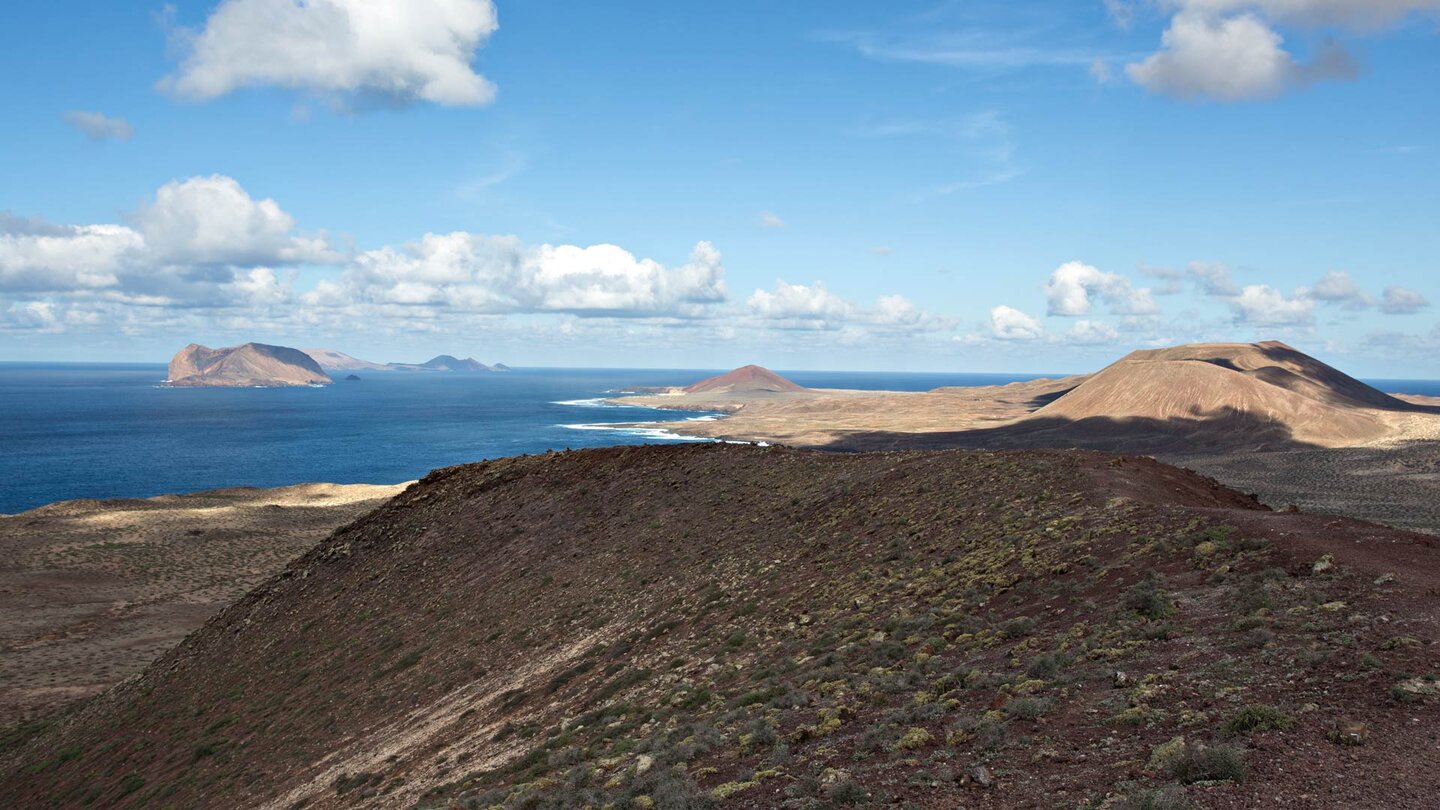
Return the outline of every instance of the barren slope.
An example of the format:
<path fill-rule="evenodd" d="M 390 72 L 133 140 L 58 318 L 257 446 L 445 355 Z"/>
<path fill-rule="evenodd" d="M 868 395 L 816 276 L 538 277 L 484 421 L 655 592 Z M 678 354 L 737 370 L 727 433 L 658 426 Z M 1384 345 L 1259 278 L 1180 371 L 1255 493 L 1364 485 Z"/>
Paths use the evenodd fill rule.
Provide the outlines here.
<path fill-rule="evenodd" d="M 763 392 L 767 393 L 802 392 L 808 390 L 770 370 L 757 365 L 747 365 L 722 375 L 714 376 L 693 384 L 683 389 L 686 394 L 720 393 L 733 394 Z"/>
<path fill-rule="evenodd" d="M 256 343 L 247 343 L 240 346 L 214 349 L 196 344 L 188 345 L 174 356 L 169 364 L 167 384 L 176 387 L 264 387 L 320 385 L 333 382 L 311 356 L 297 349 Z"/>
<path fill-rule="evenodd" d="M 0 728 L 31 719 L 95 694 L 140 671 L 219 611 L 337 528 L 398 492 L 402 486 L 306 484 L 274 489 L 231 489 L 149 499 L 66 501 L 16 515 L 0 515 Z"/>
<path fill-rule="evenodd" d="M 1236 445 L 1255 439 L 1264 441 L 1272 428 L 1292 441 L 1317 446 L 1347 446 L 1378 440 L 1392 431 L 1384 411 L 1413 411 L 1419 408 L 1389 396 L 1283 344 L 1272 342 L 1256 344 L 1202 344 L 1135 352 L 1091 376 L 1073 390 L 1033 414 L 1031 421 L 1063 420 L 1069 422 L 1098 419 L 1155 424 L 1194 424 L 1194 429 L 1221 432 Z"/>
<path fill-rule="evenodd" d="M 1440 722 L 1422 674 L 1433 669 L 1440 569 L 1430 540 L 1346 520 L 1268 512 L 1212 482 L 1150 461 L 1073 453 L 914 453 L 839 455 L 771 448 L 699 445 L 611 449 L 524 457 L 439 471 L 332 537 L 233 606 L 149 669 L 54 727 L 7 740 L 0 758 L 0 791 L 22 806 L 209 807 L 655 807 L 764 806 L 1071 807 L 1124 795 L 1137 801 L 1170 782 L 1197 807 L 1426 807 L 1440 785 L 1431 757 Z M 1365 723 L 1363 746 L 1341 746 L 1326 738 L 1345 719 Z"/>

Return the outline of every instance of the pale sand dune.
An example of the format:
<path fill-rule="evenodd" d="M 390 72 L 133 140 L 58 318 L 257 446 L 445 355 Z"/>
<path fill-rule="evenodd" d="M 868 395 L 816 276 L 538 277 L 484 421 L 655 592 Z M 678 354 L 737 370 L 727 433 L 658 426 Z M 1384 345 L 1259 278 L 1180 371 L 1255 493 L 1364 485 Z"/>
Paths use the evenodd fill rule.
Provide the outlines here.
<path fill-rule="evenodd" d="M 46 712 L 93 694 L 137 672 L 216 612 L 337 528 L 381 504 L 408 486 L 305 484 L 274 489 L 231 489 L 148 499 L 67 501 L 0 518 L 0 725 Z"/>

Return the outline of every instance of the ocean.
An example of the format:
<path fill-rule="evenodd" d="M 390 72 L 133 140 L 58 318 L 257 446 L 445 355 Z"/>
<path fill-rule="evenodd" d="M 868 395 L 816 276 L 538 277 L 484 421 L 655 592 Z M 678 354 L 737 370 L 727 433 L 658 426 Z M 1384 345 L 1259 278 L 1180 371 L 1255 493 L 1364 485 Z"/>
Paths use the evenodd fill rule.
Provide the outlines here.
<path fill-rule="evenodd" d="M 712 370 L 522 369 L 502 374 L 359 373 L 362 379 L 319 388 L 239 389 L 161 388 L 167 368 L 159 364 L 114 365 L 0 363 L 0 513 L 10 514 L 60 500 L 151 496 L 236 486 L 277 486 L 304 482 L 393 483 L 418 478 L 433 468 L 545 450 L 684 440 L 659 432 L 640 432 L 607 427 L 616 423 L 704 418 L 695 414 L 599 406 L 606 392 L 627 387 L 687 384 L 719 372 Z M 919 391 L 946 385 L 987 385 L 1032 379 L 1034 375 L 795 372 L 782 372 L 804 386 Z"/>

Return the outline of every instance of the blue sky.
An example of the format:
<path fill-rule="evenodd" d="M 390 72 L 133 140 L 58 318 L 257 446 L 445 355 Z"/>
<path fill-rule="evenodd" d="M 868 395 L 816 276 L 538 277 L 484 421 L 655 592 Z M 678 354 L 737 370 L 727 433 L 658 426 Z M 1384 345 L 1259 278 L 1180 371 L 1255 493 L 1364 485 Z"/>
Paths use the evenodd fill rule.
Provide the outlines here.
<path fill-rule="evenodd" d="M 1075 2 L 597 3 L 487 0 L 244 0 L 166 5 L 61 1 L 16 7 L 0 30 L 0 109 L 0 360 L 163 360 L 186 342 L 323 345 L 375 360 L 419 359 L 442 351 L 515 364 L 720 367 L 754 361 L 782 368 L 1085 371 L 1134 348 L 1200 340 L 1282 339 L 1362 375 L 1440 377 L 1440 227 L 1440 0 L 1079 0 Z"/>

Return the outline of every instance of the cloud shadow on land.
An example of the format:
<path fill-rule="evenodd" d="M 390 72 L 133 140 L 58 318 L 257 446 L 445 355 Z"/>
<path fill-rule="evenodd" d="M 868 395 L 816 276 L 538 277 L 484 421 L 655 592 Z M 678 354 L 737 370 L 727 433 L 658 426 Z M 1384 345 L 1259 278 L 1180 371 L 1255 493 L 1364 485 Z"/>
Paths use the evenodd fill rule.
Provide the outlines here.
<path fill-rule="evenodd" d="M 1037 418 L 999 427 L 919 434 L 883 431 L 853 433 L 826 445 L 825 449 L 851 452 L 881 450 L 926 449 L 1083 449 L 1119 453 L 1166 453 L 1263 451 L 1320 449 L 1319 445 L 1296 439 L 1288 425 L 1236 409 L 1225 409 L 1219 412 L 1172 419 L 1091 417 L 1077 420 L 1058 418 Z"/>

